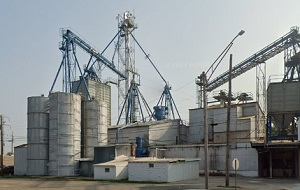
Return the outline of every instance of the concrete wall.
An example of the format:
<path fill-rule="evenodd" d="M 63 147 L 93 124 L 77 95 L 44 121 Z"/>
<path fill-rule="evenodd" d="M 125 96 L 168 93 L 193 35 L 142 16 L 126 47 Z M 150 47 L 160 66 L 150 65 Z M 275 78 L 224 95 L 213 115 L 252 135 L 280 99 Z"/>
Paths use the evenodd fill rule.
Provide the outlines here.
<path fill-rule="evenodd" d="M 204 141 L 204 124 L 203 109 L 193 109 L 193 111 L 190 110 L 189 119 L 189 126 L 187 132 L 187 142 L 188 144 L 192 144 L 203 143 Z M 212 127 L 213 122 L 214 123 L 212 112 L 210 114 L 208 110 L 208 122 L 209 128 L 208 126 L 209 134 L 209 142 L 213 142 L 213 132 L 215 128 L 216 127 Z M 219 110 L 219 112 L 222 112 L 224 110 Z"/>
<path fill-rule="evenodd" d="M 94 179 L 101 179 L 105 180 L 114 179 L 116 178 L 116 167 L 112 166 L 105 166 L 107 167 L 102 166 L 101 167 L 99 166 L 94 166 Z M 109 171 L 105 171 L 106 168 L 108 168 Z"/>
<path fill-rule="evenodd" d="M 141 136 L 143 139 L 143 141 L 149 141 L 149 127 L 147 126 L 139 126 L 135 127 L 129 127 L 118 131 L 118 143 L 127 143 L 127 144 L 136 142 L 136 138 L 137 136 Z M 116 134 L 117 128 L 108 128 L 108 144 L 116 144 Z"/>
<path fill-rule="evenodd" d="M 251 148 L 251 143 L 237 143 L 235 144 L 231 144 L 230 155 L 230 162 L 231 164 L 234 158 L 239 159 L 240 167 L 236 174 L 245 176 L 258 177 L 258 154 L 255 148 Z M 168 146 L 152 147 L 149 155 L 155 155 L 155 148 L 164 149 L 164 150 L 158 151 L 158 156 L 168 158 L 194 158 L 201 159 L 199 162 L 199 172 L 204 173 L 205 162 L 204 145 L 178 145 L 174 146 Z M 217 144 L 210 144 L 209 147 L 210 173 L 225 173 L 226 144 L 215 145 Z M 233 169 L 230 165 L 230 173 L 234 173 Z"/>
<path fill-rule="evenodd" d="M 152 145 L 172 145 L 177 144 L 176 140 L 180 141 L 179 140 L 179 120 L 169 120 L 171 121 L 155 125 L 151 125 L 149 128 L 149 144 Z"/>
<path fill-rule="evenodd" d="M 94 161 L 95 164 L 108 162 L 113 160 L 120 156 L 124 155 L 125 156 L 130 156 L 131 146 L 130 144 L 115 144 L 117 145 L 102 146 L 94 147 L 95 154 Z"/>
<path fill-rule="evenodd" d="M 111 165 L 106 165 L 108 166 L 102 165 L 100 166 L 94 165 L 94 179 L 110 180 L 114 180 L 127 179 L 128 177 L 128 166 L 126 165 L 115 166 Z"/>
<path fill-rule="evenodd" d="M 143 144 L 158 145 L 169 145 L 176 144 L 176 140 L 177 138 L 179 142 L 180 141 L 179 136 L 180 131 L 179 120 L 164 120 L 160 121 L 153 121 L 145 123 L 140 123 L 137 125 L 130 126 L 123 129 L 119 130 L 118 135 L 118 143 L 136 143 L 136 137 L 141 136 L 143 139 Z M 112 128 L 108 128 L 108 143 L 111 144 L 115 144 L 116 142 L 116 132 L 118 128 L 119 127 L 114 127 Z"/>
<path fill-rule="evenodd" d="M 14 171 L 14 175 L 26 175 L 27 173 L 27 147 L 25 146 L 21 147 L 15 147 L 14 150 L 14 164 L 15 162 Z"/>
<path fill-rule="evenodd" d="M 242 104 L 244 105 L 240 108 L 242 109 L 241 111 L 242 115 L 239 117 L 248 117 L 255 116 L 257 113 L 257 108 L 255 104 Z"/>
<path fill-rule="evenodd" d="M 129 163 L 128 166 L 129 167 L 128 172 L 128 180 L 131 181 L 147 181 L 164 182 L 168 182 L 168 170 L 169 164 L 167 163 L 154 163 L 152 168 L 149 167 L 149 163 Z"/>
<path fill-rule="evenodd" d="M 230 116 L 230 136 L 231 142 L 248 142 L 258 140 L 263 134 L 265 126 L 265 122 L 259 121 L 264 118 L 257 119 L 263 114 L 260 109 L 256 102 L 252 103 L 240 104 L 233 105 L 231 109 Z M 227 108 L 217 107 L 211 108 L 208 109 L 208 117 L 209 139 L 209 143 L 221 144 L 226 142 L 227 113 Z M 203 108 L 197 109 L 190 109 L 189 112 L 190 125 L 188 129 L 188 136 L 187 140 L 188 144 L 195 144 L 204 142 L 204 133 Z"/>

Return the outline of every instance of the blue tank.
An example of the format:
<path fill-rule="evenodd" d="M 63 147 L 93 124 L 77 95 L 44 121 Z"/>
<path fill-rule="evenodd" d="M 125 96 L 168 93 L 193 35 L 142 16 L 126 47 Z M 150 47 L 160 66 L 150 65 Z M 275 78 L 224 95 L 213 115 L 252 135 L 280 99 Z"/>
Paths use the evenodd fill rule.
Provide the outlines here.
<path fill-rule="evenodd" d="M 137 139 L 136 140 L 137 148 L 142 148 L 142 138 L 143 137 L 139 136 L 135 138 Z"/>
<path fill-rule="evenodd" d="M 165 106 L 155 106 L 153 107 L 154 111 L 154 117 L 158 120 L 162 120 L 166 119 L 167 112 L 168 108 Z"/>
<path fill-rule="evenodd" d="M 137 136 L 139 137 L 136 137 L 136 142 L 137 146 L 136 150 L 135 154 L 136 152 L 136 157 L 144 157 L 148 156 L 148 152 L 147 148 L 143 147 L 142 141 L 142 137 L 141 136 Z"/>

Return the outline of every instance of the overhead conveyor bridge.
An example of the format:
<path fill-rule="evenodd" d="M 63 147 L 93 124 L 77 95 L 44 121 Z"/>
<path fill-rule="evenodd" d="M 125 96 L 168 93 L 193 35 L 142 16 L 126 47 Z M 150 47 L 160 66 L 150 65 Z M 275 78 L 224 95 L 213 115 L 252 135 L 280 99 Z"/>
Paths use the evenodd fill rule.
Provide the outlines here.
<path fill-rule="evenodd" d="M 231 75 L 232 79 L 240 75 L 262 63 L 263 63 L 269 59 L 280 53 L 284 50 L 292 46 L 296 43 L 299 43 L 300 40 L 298 31 L 299 30 L 294 28 L 288 33 L 272 43 L 251 56 L 237 65 L 232 68 L 232 72 Z M 217 88 L 229 81 L 229 71 L 227 71 L 222 74 L 215 78 L 215 79 L 208 81 L 207 87 L 207 91 L 212 91 Z"/>
<path fill-rule="evenodd" d="M 65 40 L 71 41 L 82 48 L 84 50 L 99 61 L 105 65 L 109 68 L 114 72 L 120 76 L 125 79 L 126 77 L 125 75 L 118 70 L 114 64 L 103 56 L 102 53 L 97 52 L 96 50 L 85 41 L 78 36 L 70 30 L 68 29 L 66 30 L 64 30 L 62 35 Z"/>

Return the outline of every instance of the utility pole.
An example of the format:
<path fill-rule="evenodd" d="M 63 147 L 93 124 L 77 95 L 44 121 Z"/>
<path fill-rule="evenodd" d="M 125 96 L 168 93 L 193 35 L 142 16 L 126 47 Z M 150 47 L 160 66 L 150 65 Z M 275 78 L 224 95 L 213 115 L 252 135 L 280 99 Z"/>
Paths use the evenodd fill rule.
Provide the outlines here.
<path fill-rule="evenodd" d="M 4 145 L 3 142 L 3 117 L 4 116 L 0 115 L 0 126 L 1 132 L 0 137 L 1 135 L 1 176 L 3 176 L 3 167 L 4 169 L 3 164 L 3 157 L 4 159 L 3 152 Z"/>
<path fill-rule="evenodd" d="M 13 145 L 14 141 L 13 132 L 12 133 L 11 146 L 11 152 L 13 155 L 14 152 L 13 146 L 14 147 Z"/>
<path fill-rule="evenodd" d="M 208 131 L 207 114 L 207 97 L 206 93 L 207 81 L 206 74 L 204 71 L 200 76 L 201 82 L 203 86 L 203 103 L 204 121 L 204 142 L 205 160 L 205 189 L 208 189 L 209 173 L 209 167 L 208 150 Z"/>
<path fill-rule="evenodd" d="M 232 46 L 235 39 L 239 36 L 243 35 L 246 32 L 242 29 L 233 39 L 213 63 L 207 71 L 208 72 L 204 72 L 197 78 L 201 80 L 196 80 L 196 84 L 200 86 L 200 90 L 202 85 L 203 89 L 202 92 L 204 115 L 204 129 L 205 138 L 204 142 L 205 152 L 205 188 L 208 189 L 209 166 L 208 155 L 208 135 L 207 114 L 207 98 L 206 93 L 208 85 L 208 81 L 209 81 L 212 75 L 223 59 L 229 50 Z M 232 65 L 232 53 L 230 56 L 230 61 L 229 82 L 229 90 L 228 105 L 227 126 L 227 130 L 226 134 L 227 138 L 226 149 L 226 186 L 229 186 L 229 149 L 230 151 L 229 142 L 230 120 L 231 94 Z M 207 75 L 211 70 L 211 73 L 207 79 Z M 213 89 L 209 88 L 210 92 Z"/>
<path fill-rule="evenodd" d="M 225 184 L 227 188 L 229 185 L 229 168 L 230 150 L 230 120 L 231 102 L 231 98 L 232 94 L 231 90 L 232 90 L 231 84 L 232 80 L 232 54 L 230 54 L 229 71 L 229 77 L 228 96 L 227 113 L 227 118 L 226 135 L 226 175 Z"/>

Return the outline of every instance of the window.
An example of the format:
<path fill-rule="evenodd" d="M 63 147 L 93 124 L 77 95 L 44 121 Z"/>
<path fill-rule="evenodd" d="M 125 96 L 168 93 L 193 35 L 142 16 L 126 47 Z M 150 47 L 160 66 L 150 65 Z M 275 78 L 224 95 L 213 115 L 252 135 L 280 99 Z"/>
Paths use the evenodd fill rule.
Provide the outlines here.
<path fill-rule="evenodd" d="M 153 163 L 149 163 L 149 168 L 154 168 L 154 164 Z"/>
<path fill-rule="evenodd" d="M 105 172 L 108 173 L 110 172 L 110 168 L 105 168 Z"/>

